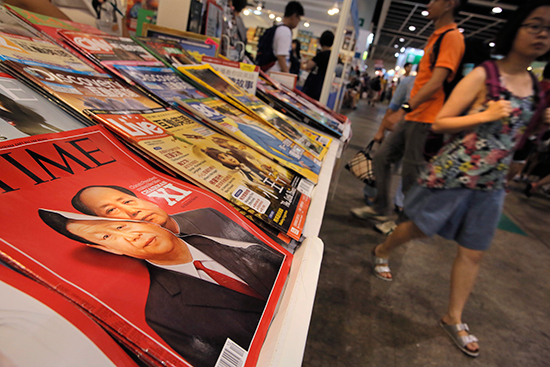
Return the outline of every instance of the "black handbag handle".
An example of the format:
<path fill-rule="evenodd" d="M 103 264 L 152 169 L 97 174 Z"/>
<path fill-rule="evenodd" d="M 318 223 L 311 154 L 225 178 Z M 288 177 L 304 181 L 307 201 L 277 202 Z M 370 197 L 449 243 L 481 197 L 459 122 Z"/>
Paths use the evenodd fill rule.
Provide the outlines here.
<path fill-rule="evenodd" d="M 375 141 L 376 140 L 372 140 L 365 148 L 364 151 L 365 153 L 369 153 L 372 149 L 374 145 Z"/>

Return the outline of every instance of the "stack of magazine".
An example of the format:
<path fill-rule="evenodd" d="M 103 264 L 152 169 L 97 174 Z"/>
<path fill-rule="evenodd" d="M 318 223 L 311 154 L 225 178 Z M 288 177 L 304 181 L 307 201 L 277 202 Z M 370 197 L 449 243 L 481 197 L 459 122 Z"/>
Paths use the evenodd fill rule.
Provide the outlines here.
<path fill-rule="evenodd" d="M 188 65 L 197 62 L 185 48 L 187 33 L 170 32 L 160 27 L 146 27 L 146 37 L 132 38 L 114 37 L 84 26 L 10 7 L 0 12 L 0 201 L 0 260 L 34 280 L 38 293 L 16 278 L 21 276 L 0 264 L 0 282 L 35 299 L 31 301 L 66 325 L 64 334 L 42 343 L 55 354 L 62 353 L 52 346 L 64 337 L 74 339 L 73 349 L 83 351 L 80 358 L 100 361 L 94 365 L 135 365 L 122 350 L 129 351 L 144 364 L 154 366 L 254 366 L 285 284 L 292 259 L 291 253 L 279 244 L 299 244 L 311 197 L 332 138 L 283 114 L 241 88 L 208 65 Z M 217 53 L 215 40 L 207 37 L 193 43 Z M 0 345 L 0 353 L 16 365 L 30 356 L 3 353 Z M 45 293 L 71 302 L 56 308 Z M 56 364 L 87 365 L 61 360 Z M 156 38 L 171 33 L 174 40 Z M 31 319 L 29 325 L 41 325 L 39 319 Z M 80 357 L 67 352 L 67 361 Z M 115 344 L 97 325 L 117 340 Z M 46 332 L 40 338 L 50 338 Z"/>

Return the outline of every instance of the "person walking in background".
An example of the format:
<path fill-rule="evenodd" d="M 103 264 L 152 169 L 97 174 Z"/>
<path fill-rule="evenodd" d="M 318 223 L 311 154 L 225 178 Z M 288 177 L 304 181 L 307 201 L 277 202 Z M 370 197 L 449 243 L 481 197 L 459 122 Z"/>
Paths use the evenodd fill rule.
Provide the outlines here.
<path fill-rule="evenodd" d="M 432 0 L 427 6 L 428 14 L 427 18 L 434 22 L 435 30 L 428 40 L 423 56 L 419 64 L 418 73 L 413 86 L 409 102 L 403 103 L 400 110 L 387 117 L 387 124 L 395 126 L 394 132 L 385 140 L 375 154 L 373 164 L 376 181 L 377 194 L 373 206 L 366 206 L 350 210 L 354 216 L 364 219 L 373 219 L 381 221 L 389 221 L 390 205 L 390 195 L 389 191 L 391 176 L 391 165 L 402 160 L 402 188 L 405 195 L 415 182 L 420 172 L 426 163 L 423 153 L 425 141 L 435 117 L 443 105 L 445 98 L 443 86 L 445 80 L 452 80 L 458 68 L 464 53 L 465 46 L 463 37 L 454 21 L 454 13 L 458 11 L 460 0 Z M 442 39 L 437 60 L 431 60 L 435 56 L 432 49 L 438 38 L 447 31 Z"/>
<path fill-rule="evenodd" d="M 381 144 L 384 140 L 386 133 L 394 130 L 394 125 L 387 119 L 393 114 L 394 114 L 401 109 L 401 105 L 409 99 L 410 93 L 415 81 L 415 76 L 411 76 L 412 64 L 406 63 L 403 68 L 405 72 L 402 77 L 401 81 L 397 87 L 387 110 L 384 116 L 377 132 L 373 140 Z M 391 220 L 378 224 L 374 227 L 383 234 L 388 234 L 395 229 L 397 223 Z M 403 204 L 402 182 L 400 182 L 399 187 L 396 193 L 394 203 L 397 213 L 401 215 Z M 374 189 L 370 186 L 366 185 L 363 191 L 365 195 L 365 201 L 368 205 L 373 203 L 371 197 L 376 197 L 376 189 Z"/>
<path fill-rule="evenodd" d="M 292 38 L 292 29 L 297 27 L 304 13 L 304 9 L 300 2 L 296 1 L 290 1 L 286 6 L 282 24 L 274 26 L 265 31 L 258 43 L 258 50 L 256 58 L 256 63 L 264 72 L 275 71 L 288 73 L 290 69 L 290 58 Z"/>
<path fill-rule="evenodd" d="M 550 52 L 550 5 L 547 0 L 535 0 L 522 4 L 502 28 L 498 36 L 496 52 L 505 58 L 487 61 L 468 74 L 456 87 L 434 121 L 433 131 L 454 134 L 421 174 L 419 181 L 406 196 L 405 210 L 410 220 L 400 224 L 386 240 L 372 250 L 374 275 L 386 281 L 393 280 L 388 263 L 389 256 L 395 249 L 411 240 L 439 234 L 445 238 L 457 241 L 459 245 L 451 272 L 450 295 L 447 311 L 439 322 L 462 352 L 473 357 L 479 356 L 478 339 L 470 334 L 467 325 L 462 323 L 462 312 L 475 283 L 485 251 L 489 248 L 501 214 L 505 193 L 506 174 L 516 142 L 524 135 L 538 130 L 539 119 L 532 119 L 538 99 L 536 78 L 526 70 L 534 60 Z"/>
<path fill-rule="evenodd" d="M 330 31 L 326 30 L 321 36 L 319 41 L 321 49 L 313 59 L 308 61 L 302 65 L 303 70 L 310 71 L 302 90 L 305 94 L 316 100 L 319 100 L 323 86 L 326 74 L 334 38 L 334 34 Z"/>
<path fill-rule="evenodd" d="M 292 47 L 290 57 L 290 68 L 289 72 L 293 74 L 299 75 L 301 66 L 301 57 L 300 53 L 301 49 L 301 44 L 299 40 L 295 38 L 292 42 Z"/>

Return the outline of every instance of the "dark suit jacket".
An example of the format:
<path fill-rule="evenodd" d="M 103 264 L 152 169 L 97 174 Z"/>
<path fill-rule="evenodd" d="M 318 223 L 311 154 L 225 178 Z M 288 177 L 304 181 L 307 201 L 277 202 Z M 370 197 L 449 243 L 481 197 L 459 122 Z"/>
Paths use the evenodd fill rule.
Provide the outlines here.
<path fill-rule="evenodd" d="M 247 351 L 264 310 L 266 302 L 200 279 L 180 273 L 164 269 L 148 264 L 150 276 L 150 287 L 145 312 L 147 323 L 161 338 L 186 360 L 198 367 L 213 367 L 228 337 Z M 261 295 L 267 298 L 279 271 L 283 256 L 264 245 L 253 245 L 245 249 L 225 246 L 202 236 L 190 235 L 181 238 L 217 261 L 245 281 Z"/>
<path fill-rule="evenodd" d="M 256 237 L 222 213 L 212 208 L 202 208 L 194 210 L 180 213 L 170 216 L 176 221 L 180 228 L 180 235 L 199 234 L 247 242 L 256 243 L 262 243 Z"/>

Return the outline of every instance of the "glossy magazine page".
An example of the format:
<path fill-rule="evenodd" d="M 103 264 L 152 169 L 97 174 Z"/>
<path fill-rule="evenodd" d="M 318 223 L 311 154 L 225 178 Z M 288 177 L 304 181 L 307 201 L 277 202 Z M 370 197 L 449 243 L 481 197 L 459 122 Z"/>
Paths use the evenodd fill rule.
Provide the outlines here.
<path fill-rule="evenodd" d="M 254 366 L 289 270 L 292 255 L 278 246 L 219 197 L 194 186 L 161 174 L 129 151 L 105 128 L 98 126 L 73 131 L 18 139 L 0 143 L 0 178 L 0 253 L 3 259 L 35 279 L 56 290 L 99 320 L 115 336 L 158 365 L 212 367 L 217 361 L 235 358 L 246 366 Z"/>
<path fill-rule="evenodd" d="M 66 41 L 84 56 L 107 70 L 120 76 L 117 71 L 113 66 L 114 64 L 125 65 L 139 65 L 160 66 L 163 64 L 140 45 L 130 38 L 105 35 L 96 35 L 70 31 L 61 31 L 60 34 L 64 37 Z"/>
<path fill-rule="evenodd" d="M 218 95 L 219 97 L 237 105 L 245 112 L 252 114 L 278 130 L 286 136 L 297 143 L 319 160 L 322 160 L 327 150 L 310 138 L 303 131 L 304 127 L 297 122 L 279 113 L 259 99 L 254 95 L 249 94 L 238 86 L 215 70 L 209 65 L 198 65 L 196 66 L 186 66 L 178 67 L 178 70 L 191 79 L 202 86 L 207 88 Z"/>
<path fill-rule="evenodd" d="M 29 88 L 13 77 L 0 71 L 0 141 L 27 136 L 58 132 L 76 129 L 86 126 L 80 122 L 64 112 L 56 105 L 39 94 Z"/>
<path fill-rule="evenodd" d="M 251 147 L 285 167 L 289 168 L 315 183 L 318 179 L 318 164 L 315 158 L 298 145 L 270 126 L 259 120 L 246 114 L 229 103 L 217 97 L 211 92 L 201 92 L 180 78 L 172 69 L 135 66 L 121 66 L 114 66 L 124 75 L 170 104 L 176 103 L 214 128 L 234 138 Z"/>
<path fill-rule="evenodd" d="M 80 71 L 93 72 L 95 69 L 60 46 L 49 41 L 5 33 L 0 33 L 0 60 L 10 60 L 23 63 L 27 65 L 49 65 L 55 68 L 68 68 Z"/>
<path fill-rule="evenodd" d="M 337 137 L 341 137 L 345 127 L 345 125 L 341 123 L 332 116 L 323 112 L 314 105 L 294 94 L 294 96 L 276 88 L 264 80 L 260 80 L 258 84 L 258 93 L 269 103 L 273 103 L 276 108 L 280 110 L 290 110 L 294 112 L 301 121 L 318 129 Z"/>
<path fill-rule="evenodd" d="M 0 365 L 5 366 L 40 366 L 47 367 L 70 366 L 92 367 L 138 366 L 127 353 L 97 324 L 78 307 L 56 292 L 0 264 L 0 332 Z"/>
<path fill-rule="evenodd" d="M 172 66 L 176 67 L 181 65 L 192 64 L 196 63 L 196 61 L 177 41 L 165 40 L 158 38 L 136 37 L 133 39 L 145 48 L 159 60 L 167 66 L 172 67 Z"/>

